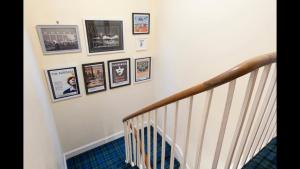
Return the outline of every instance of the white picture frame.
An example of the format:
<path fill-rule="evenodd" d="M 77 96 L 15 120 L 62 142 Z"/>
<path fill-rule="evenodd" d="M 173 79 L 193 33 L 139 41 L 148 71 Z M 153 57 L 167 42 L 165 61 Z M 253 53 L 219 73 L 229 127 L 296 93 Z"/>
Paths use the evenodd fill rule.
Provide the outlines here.
<path fill-rule="evenodd" d="M 147 38 L 136 38 L 136 51 L 140 51 L 147 50 L 147 42 L 148 44 L 147 40 L 148 42 Z"/>
<path fill-rule="evenodd" d="M 78 73 L 78 67 L 76 66 L 67 66 L 69 67 L 57 68 L 48 68 L 44 70 L 48 86 L 48 87 L 52 101 L 55 102 L 69 99 L 82 96 L 82 93 L 80 89 L 80 81 Z M 72 86 L 70 83 L 74 83 L 76 84 Z"/>
<path fill-rule="evenodd" d="M 73 53 L 77 53 L 81 52 L 81 46 L 79 33 L 77 25 L 37 25 L 36 28 L 41 46 L 44 55 L 58 54 Z"/>

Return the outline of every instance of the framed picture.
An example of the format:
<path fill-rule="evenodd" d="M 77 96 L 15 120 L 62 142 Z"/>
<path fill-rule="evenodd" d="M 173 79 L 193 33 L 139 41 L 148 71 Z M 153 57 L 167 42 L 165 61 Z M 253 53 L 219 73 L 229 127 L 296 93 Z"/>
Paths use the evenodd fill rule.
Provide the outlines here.
<path fill-rule="evenodd" d="M 86 36 L 87 48 L 88 55 L 99 54 L 111 53 L 118 52 L 122 52 L 124 51 L 123 30 L 123 21 L 119 20 L 84 20 L 84 24 Z"/>
<path fill-rule="evenodd" d="M 104 91 L 106 90 L 106 86 L 105 69 L 104 62 L 96 62 L 98 63 L 93 63 L 83 64 L 82 67 L 83 74 L 84 78 L 86 93 L 87 94 L 95 93 L 97 92 Z"/>
<path fill-rule="evenodd" d="M 108 61 L 108 65 L 109 79 L 110 89 L 128 85 L 130 85 L 131 81 L 130 74 L 130 58 L 125 58 L 127 59 L 113 60 Z"/>
<path fill-rule="evenodd" d="M 132 25 L 133 23 L 132 28 L 133 34 L 149 34 L 150 32 L 150 14 L 148 13 L 132 13 Z"/>
<path fill-rule="evenodd" d="M 135 59 L 135 80 L 136 84 L 138 82 L 147 81 L 145 80 L 150 80 L 151 76 L 151 57 L 146 57 L 144 58 L 139 58 Z"/>
<path fill-rule="evenodd" d="M 60 54 L 64 53 L 81 52 L 80 40 L 78 32 L 78 26 L 76 25 L 38 25 L 36 26 L 42 49 L 44 54 Z"/>
<path fill-rule="evenodd" d="M 145 38 L 137 38 L 136 41 L 136 49 L 137 51 L 146 50 L 147 48 L 147 39 Z"/>
<path fill-rule="evenodd" d="M 45 71 L 48 82 L 49 88 L 51 92 L 52 99 L 54 102 L 80 96 L 79 81 L 78 79 L 76 67 L 69 67 L 67 68 L 53 69 L 49 69 Z"/>

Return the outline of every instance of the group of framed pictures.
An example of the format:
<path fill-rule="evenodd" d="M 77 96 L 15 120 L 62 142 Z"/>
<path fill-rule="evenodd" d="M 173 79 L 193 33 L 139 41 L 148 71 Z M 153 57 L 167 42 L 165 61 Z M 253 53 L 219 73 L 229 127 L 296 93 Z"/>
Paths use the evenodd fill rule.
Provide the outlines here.
<path fill-rule="evenodd" d="M 85 19 L 83 21 L 84 27 L 84 31 L 86 36 L 87 54 L 90 55 L 120 52 L 124 51 L 123 20 L 101 20 Z M 37 30 L 44 55 L 53 54 L 58 54 L 76 52 L 81 52 L 81 48 L 78 27 L 77 25 L 37 25 Z M 150 34 L 150 13 L 132 13 L 132 34 L 136 35 L 143 34 Z M 144 50 L 145 43 L 145 39 L 137 39 L 138 44 L 137 46 L 139 50 Z"/>
<path fill-rule="evenodd" d="M 55 69 L 49 69 L 45 70 L 46 75 L 48 83 L 49 89 L 52 95 L 52 99 L 54 102 L 71 98 L 81 96 L 78 77 L 77 72 L 77 66 L 72 66 L 74 67 L 70 67 Z M 90 94 L 99 92 L 107 90 L 106 84 L 105 63 L 103 62 L 98 62 L 94 63 L 82 64 L 82 70 L 84 79 L 84 83 L 86 94 Z M 130 85 L 131 83 L 131 70 L 130 58 L 124 58 L 126 59 L 111 60 L 107 61 L 108 68 L 109 84 L 110 89 Z M 143 58 L 138 58 L 134 59 L 135 63 L 134 82 L 137 83 L 151 79 L 151 57 L 147 57 Z"/>

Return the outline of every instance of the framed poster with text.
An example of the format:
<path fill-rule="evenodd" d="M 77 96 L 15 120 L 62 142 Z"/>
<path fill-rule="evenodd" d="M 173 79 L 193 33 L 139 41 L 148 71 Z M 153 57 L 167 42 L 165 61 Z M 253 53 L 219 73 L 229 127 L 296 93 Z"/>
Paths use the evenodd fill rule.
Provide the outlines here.
<path fill-rule="evenodd" d="M 104 62 L 96 62 L 98 63 L 94 63 L 82 64 L 82 68 L 84 79 L 85 84 L 86 94 L 96 93 L 97 92 L 104 91 L 106 90 L 106 86 L 105 69 Z"/>
<path fill-rule="evenodd" d="M 151 57 L 147 57 L 143 58 L 139 58 L 135 59 L 135 83 L 145 81 L 150 80 L 151 76 Z"/>
<path fill-rule="evenodd" d="M 150 13 L 132 13 L 132 28 L 133 34 L 149 34 L 150 32 Z"/>
<path fill-rule="evenodd" d="M 130 58 L 125 58 L 127 59 L 112 60 L 108 61 L 108 65 L 109 81 L 110 89 L 119 87 L 129 85 L 131 84 L 130 69 Z"/>
<path fill-rule="evenodd" d="M 48 79 L 48 85 L 51 92 L 51 97 L 54 102 L 71 98 L 81 96 L 79 87 L 79 83 L 77 73 L 76 67 L 67 67 L 69 68 L 51 69 L 45 70 L 47 81 Z"/>

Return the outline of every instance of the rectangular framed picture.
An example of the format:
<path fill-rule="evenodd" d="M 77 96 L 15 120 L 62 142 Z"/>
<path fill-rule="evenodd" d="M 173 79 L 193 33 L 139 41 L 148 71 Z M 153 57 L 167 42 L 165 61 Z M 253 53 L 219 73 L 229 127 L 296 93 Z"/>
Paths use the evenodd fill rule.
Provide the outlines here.
<path fill-rule="evenodd" d="M 86 94 L 96 93 L 99 92 L 104 91 L 106 90 L 106 86 L 105 69 L 104 62 L 96 62 L 98 63 L 94 63 L 82 64 L 82 68 L 84 79 Z"/>
<path fill-rule="evenodd" d="M 125 58 L 127 59 L 112 60 L 108 61 L 108 65 L 109 81 L 110 89 L 119 87 L 129 85 L 131 84 L 130 69 L 130 58 Z"/>
<path fill-rule="evenodd" d="M 80 38 L 79 37 L 78 30 L 78 26 L 76 25 L 37 25 L 36 27 L 40 41 L 43 52 L 45 55 L 50 54 L 59 54 L 77 52 L 81 52 Z"/>
<path fill-rule="evenodd" d="M 145 38 L 137 38 L 136 41 L 136 51 L 140 51 L 148 49 L 147 48 L 147 39 Z"/>
<path fill-rule="evenodd" d="M 84 20 L 84 26 L 85 30 L 88 54 L 89 55 L 98 54 L 102 54 L 118 52 L 123 52 L 124 50 L 123 29 L 123 21 L 119 20 Z"/>
<path fill-rule="evenodd" d="M 52 69 L 45 70 L 49 88 L 51 92 L 51 97 L 54 102 L 71 98 L 81 96 L 79 86 L 79 81 L 78 79 L 76 67 L 66 67 L 68 68 Z"/>
<path fill-rule="evenodd" d="M 132 13 L 132 28 L 133 34 L 149 34 L 150 32 L 150 13 Z"/>
<path fill-rule="evenodd" d="M 135 59 L 135 83 L 136 83 L 149 80 L 151 79 L 151 57 L 147 57 L 143 58 L 139 58 Z"/>

